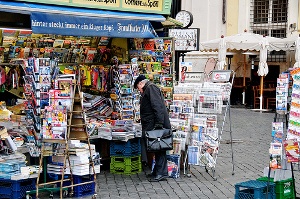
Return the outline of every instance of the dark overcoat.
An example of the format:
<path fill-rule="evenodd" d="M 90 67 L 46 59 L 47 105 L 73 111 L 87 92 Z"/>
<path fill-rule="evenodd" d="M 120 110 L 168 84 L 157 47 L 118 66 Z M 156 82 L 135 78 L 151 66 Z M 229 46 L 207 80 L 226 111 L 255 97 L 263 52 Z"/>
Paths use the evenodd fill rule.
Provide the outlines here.
<path fill-rule="evenodd" d="M 159 87 L 151 82 L 149 81 L 148 81 L 143 88 L 143 91 L 140 102 L 140 112 L 142 128 L 143 133 L 145 131 L 153 130 L 155 126 L 155 124 L 162 124 L 163 127 L 167 129 L 171 129 L 171 123 L 170 125 L 169 115 L 166 106 L 165 107 L 164 97 Z"/>

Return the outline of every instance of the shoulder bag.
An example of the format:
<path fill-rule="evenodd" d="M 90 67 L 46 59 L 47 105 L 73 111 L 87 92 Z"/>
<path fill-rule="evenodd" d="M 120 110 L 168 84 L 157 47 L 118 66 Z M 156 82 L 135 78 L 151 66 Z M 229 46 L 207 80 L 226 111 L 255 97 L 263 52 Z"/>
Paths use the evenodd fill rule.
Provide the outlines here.
<path fill-rule="evenodd" d="M 154 151 L 171 150 L 173 149 L 173 134 L 171 129 L 166 129 L 162 128 L 164 129 L 156 129 L 149 131 L 145 131 L 145 134 L 147 151 L 156 152 Z"/>

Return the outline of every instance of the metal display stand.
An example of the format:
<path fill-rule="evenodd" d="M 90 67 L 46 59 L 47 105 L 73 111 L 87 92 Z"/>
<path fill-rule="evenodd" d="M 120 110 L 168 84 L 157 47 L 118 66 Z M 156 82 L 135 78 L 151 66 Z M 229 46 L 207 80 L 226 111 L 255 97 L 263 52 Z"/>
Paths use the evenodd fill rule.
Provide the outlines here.
<path fill-rule="evenodd" d="M 225 127 L 226 121 L 228 118 L 230 135 L 232 166 L 232 175 L 234 175 L 234 166 L 232 133 L 230 111 L 230 96 L 235 74 L 235 72 L 230 70 L 214 70 L 211 74 L 211 82 L 204 82 L 203 87 L 198 90 L 200 90 L 197 97 L 197 107 L 195 107 L 195 113 L 194 117 L 191 121 L 191 126 L 189 131 L 187 148 L 184 160 L 184 175 L 191 178 L 191 166 L 199 166 L 205 168 L 205 171 L 216 181 L 215 170 L 217 159 L 218 151 L 220 148 L 220 143 Z M 201 127 L 199 117 L 205 117 L 206 122 L 205 127 Z"/>
<path fill-rule="evenodd" d="M 281 122 L 282 124 L 283 132 L 287 132 L 288 128 L 288 112 L 277 111 L 276 110 L 275 115 L 273 122 Z M 293 197 L 296 197 L 297 194 L 295 184 L 294 172 L 294 168 L 293 164 L 297 163 L 299 167 L 299 162 L 290 162 L 290 167 L 292 178 L 292 184 L 293 188 L 294 194 L 293 192 Z M 269 164 L 267 180 L 267 194 L 266 198 L 268 195 L 268 191 L 271 175 L 271 165 Z M 285 165 L 286 163 L 285 167 L 289 167 L 287 165 L 288 163 L 286 159 L 287 158 L 287 154 L 285 152 L 284 146 L 282 146 L 282 154 L 283 158 L 282 162 L 286 162 Z M 286 133 L 283 133 L 283 138 L 285 138 L 287 137 Z M 282 170 L 290 170 L 287 168 L 279 168 Z M 272 156 L 270 156 L 270 160 L 272 160 Z"/>

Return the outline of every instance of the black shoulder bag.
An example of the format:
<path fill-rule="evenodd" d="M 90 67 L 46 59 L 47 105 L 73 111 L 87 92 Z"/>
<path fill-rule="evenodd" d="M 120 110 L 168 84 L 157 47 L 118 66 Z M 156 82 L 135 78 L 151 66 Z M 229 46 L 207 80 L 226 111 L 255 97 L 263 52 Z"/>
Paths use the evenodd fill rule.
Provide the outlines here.
<path fill-rule="evenodd" d="M 154 151 L 171 150 L 173 149 L 173 134 L 171 129 L 166 129 L 162 128 L 164 129 L 156 129 L 149 131 L 145 131 L 146 143 L 147 151 L 156 152 Z"/>

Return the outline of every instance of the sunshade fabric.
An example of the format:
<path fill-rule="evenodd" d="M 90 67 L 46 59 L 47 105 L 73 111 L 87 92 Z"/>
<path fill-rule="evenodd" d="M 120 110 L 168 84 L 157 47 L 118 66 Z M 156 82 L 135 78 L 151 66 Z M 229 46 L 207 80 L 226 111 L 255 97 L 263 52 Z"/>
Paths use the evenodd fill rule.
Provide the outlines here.
<path fill-rule="evenodd" d="M 224 37 L 227 49 L 236 50 L 252 50 L 259 51 L 261 48 L 260 43 L 262 40 L 264 36 L 262 35 L 251 33 L 245 32 L 243 33 L 242 33 Z M 267 49 L 271 51 L 273 50 L 277 51 L 284 50 L 285 45 L 283 45 L 284 40 L 279 38 L 269 37 L 267 36 L 265 37 L 269 43 L 269 49 Z M 217 38 L 219 39 L 215 39 L 203 42 L 200 43 L 200 50 L 217 50 L 219 47 L 219 45 L 221 38 Z"/>

